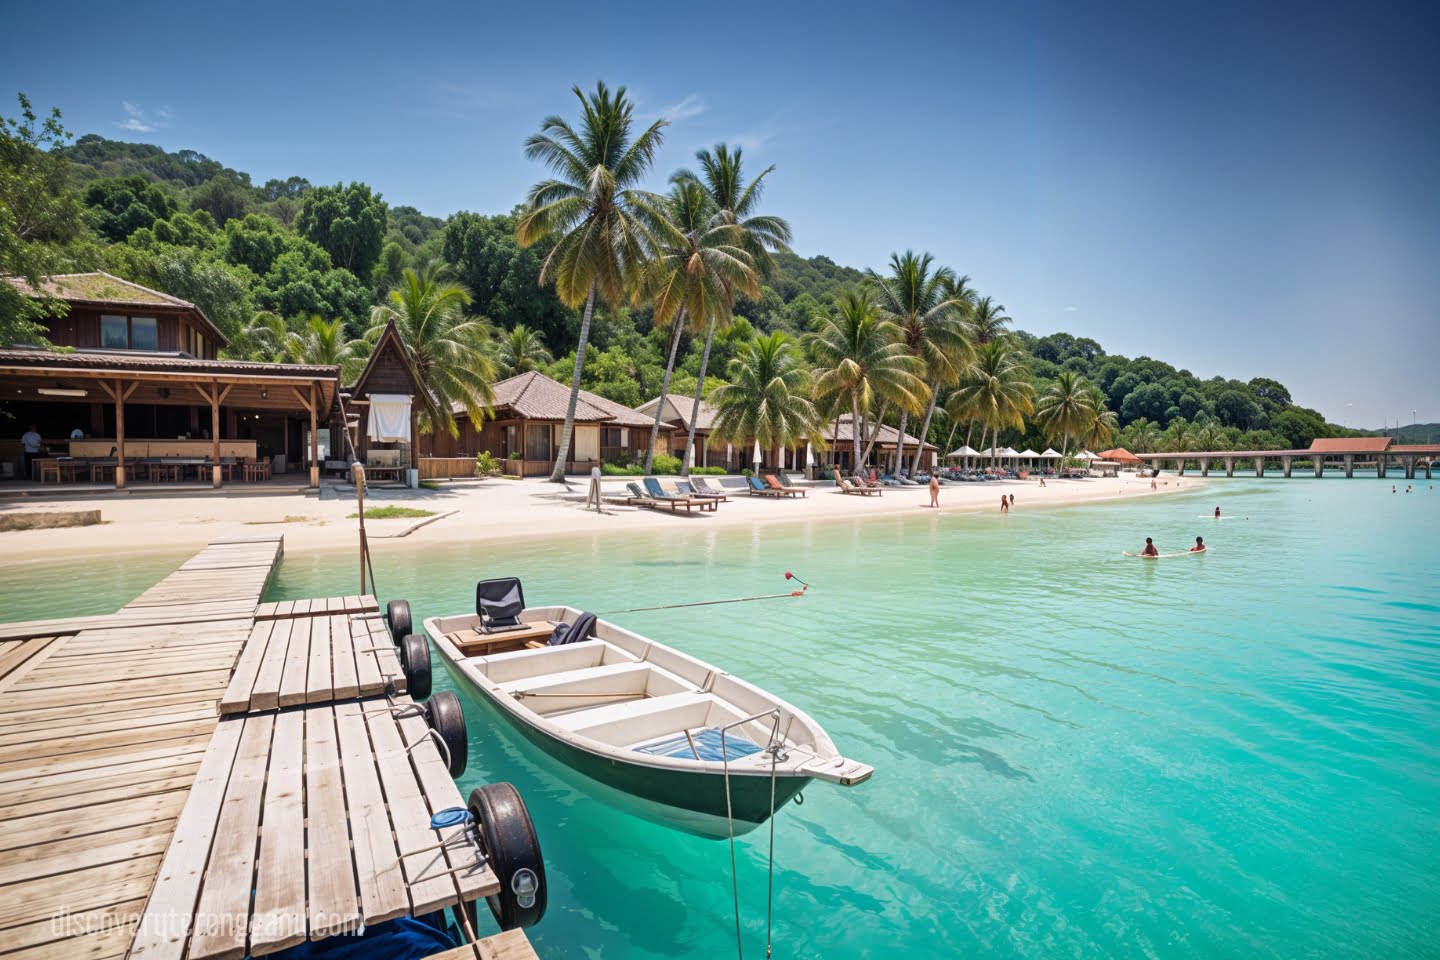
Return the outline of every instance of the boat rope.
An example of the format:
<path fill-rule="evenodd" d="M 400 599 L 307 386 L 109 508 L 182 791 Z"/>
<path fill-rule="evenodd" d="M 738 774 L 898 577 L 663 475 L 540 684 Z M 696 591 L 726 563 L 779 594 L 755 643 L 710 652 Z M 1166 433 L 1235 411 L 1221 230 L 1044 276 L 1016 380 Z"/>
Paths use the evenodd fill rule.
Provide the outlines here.
<path fill-rule="evenodd" d="M 617 614 L 664 610 L 776 599 L 786 599 L 802 597 L 810 585 L 787 570 L 784 577 L 788 580 L 794 580 L 802 585 L 801 589 L 782 593 L 715 600 L 687 602 L 645 607 L 602 611 L 597 615 L 606 616 Z"/>
<path fill-rule="evenodd" d="M 773 906 L 774 821 L 777 771 L 778 763 L 787 759 L 779 733 L 779 725 L 782 718 L 780 708 L 775 708 L 719 727 L 727 813 L 727 822 L 736 928 L 737 960 L 743 960 L 743 946 L 738 887 L 738 872 L 735 853 L 735 838 L 728 751 L 726 736 L 730 729 L 768 717 L 773 717 L 773 724 L 764 753 L 769 755 L 771 760 L 770 783 L 771 791 L 770 814 L 768 818 L 770 831 L 768 860 L 766 938 L 766 960 L 770 960 L 773 952 L 772 928 Z M 793 576 L 787 572 L 786 576 L 789 580 Z"/>

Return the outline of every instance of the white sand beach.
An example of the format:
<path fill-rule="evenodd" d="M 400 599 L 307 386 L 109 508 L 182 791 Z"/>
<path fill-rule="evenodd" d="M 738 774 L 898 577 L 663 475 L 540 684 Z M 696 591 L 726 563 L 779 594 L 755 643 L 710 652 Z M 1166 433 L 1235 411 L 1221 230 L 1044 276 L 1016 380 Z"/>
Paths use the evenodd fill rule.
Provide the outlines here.
<path fill-rule="evenodd" d="M 510 541 L 599 532 L 665 531 L 692 524 L 713 527 L 838 520 L 931 512 L 926 487 L 886 487 L 882 496 L 846 496 L 830 484 L 815 483 L 804 498 L 760 498 L 738 491 L 714 512 L 679 512 L 605 503 L 603 514 L 585 508 L 586 481 L 575 480 L 566 488 L 540 480 L 493 480 L 442 484 L 440 490 L 401 491 L 373 490 L 366 507 L 397 505 L 434 511 L 439 518 L 367 520 L 373 550 L 477 540 Z M 344 548 L 356 543 L 355 499 L 319 499 L 315 494 L 257 494 L 234 488 L 220 493 L 153 493 L 89 498 L 19 498 L 0 501 L 0 512 L 100 509 L 103 522 L 97 526 L 0 532 L 0 546 L 15 560 L 197 548 L 217 539 L 284 533 L 287 552 Z M 1123 477 L 1049 481 L 1043 489 L 1034 479 L 943 486 L 940 493 L 940 514 L 998 512 L 1000 494 L 1015 494 L 1015 512 L 1125 498 L 1142 498 L 1200 488 L 1204 479 L 1165 477 L 1155 492 L 1146 478 Z M 624 484 L 607 480 L 605 493 L 621 494 Z"/>

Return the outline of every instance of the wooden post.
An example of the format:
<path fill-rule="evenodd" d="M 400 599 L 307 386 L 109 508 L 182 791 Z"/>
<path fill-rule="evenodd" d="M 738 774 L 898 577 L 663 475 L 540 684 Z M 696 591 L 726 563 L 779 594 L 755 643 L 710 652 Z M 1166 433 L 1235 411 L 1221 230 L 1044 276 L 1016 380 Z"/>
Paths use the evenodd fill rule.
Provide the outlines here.
<path fill-rule="evenodd" d="M 1345 475 L 1347 479 L 1353 478 L 1354 462 L 1354 454 L 1344 454 L 1344 463 Z"/>
<path fill-rule="evenodd" d="M 319 478 L 317 421 L 318 395 L 316 385 L 312 383 L 310 390 L 310 401 L 309 406 L 311 433 L 310 438 L 310 487 L 319 489 Z"/>
<path fill-rule="evenodd" d="M 364 466 L 357 461 L 352 467 L 353 480 L 356 490 L 360 540 L 360 596 L 366 595 L 366 553 L 368 546 L 364 523 L 364 501 L 365 479 Z"/>
<path fill-rule="evenodd" d="M 1282 462 L 1283 476 L 1287 479 L 1291 478 L 1292 473 L 1293 457 L 1286 456 L 1281 458 Z"/>
<path fill-rule="evenodd" d="M 1324 454 L 1316 456 L 1312 456 L 1312 463 L 1314 471 L 1315 478 L 1323 478 L 1325 459 Z"/>
<path fill-rule="evenodd" d="M 1208 474 L 1210 462 L 1210 458 L 1201 458 L 1199 461 L 1200 465 L 1201 475 L 1203 477 L 1208 477 Z"/>
<path fill-rule="evenodd" d="M 1226 457 L 1225 459 L 1226 473 L 1226 477 L 1233 477 L 1234 473 L 1235 457 Z"/>

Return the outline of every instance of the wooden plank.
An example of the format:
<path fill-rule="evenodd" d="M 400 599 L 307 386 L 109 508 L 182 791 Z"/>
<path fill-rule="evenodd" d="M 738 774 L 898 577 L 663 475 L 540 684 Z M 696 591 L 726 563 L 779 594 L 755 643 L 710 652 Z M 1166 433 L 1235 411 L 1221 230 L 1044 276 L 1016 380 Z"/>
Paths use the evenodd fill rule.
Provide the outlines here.
<path fill-rule="evenodd" d="M 316 703 L 329 702 L 335 700 L 333 682 L 333 649 L 330 634 L 330 617 L 318 616 L 310 620 L 310 652 L 305 699 L 307 703 Z"/>
<path fill-rule="evenodd" d="M 112 830 L 104 833 L 51 841 L 37 847 L 25 848 L 28 857 L 6 858 L 0 865 L 0 886 L 11 884 L 142 857 L 163 854 L 169 842 L 173 820 L 164 820 Z"/>
<path fill-rule="evenodd" d="M 291 634 L 279 690 L 279 707 L 287 707 L 303 704 L 306 700 L 306 676 L 309 666 L 309 650 L 311 639 L 308 622 L 291 621 Z"/>
<path fill-rule="evenodd" d="M 274 625 L 271 620 L 255 624 L 236 663 L 229 685 L 219 704 L 219 713 L 224 714 L 243 711 L 249 708 L 251 694 L 264 659 Z"/>
<path fill-rule="evenodd" d="M 28 780 L 34 777 L 46 777 L 107 763 L 114 763 L 126 758 L 139 760 L 154 756 L 169 756 L 191 752 L 189 748 L 195 745 L 204 746 L 210 735 L 209 730 L 188 737 L 143 744 L 111 747 L 70 755 L 48 758 L 39 763 L 16 762 L 0 765 L 0 784 Z"/>
<path fill-rule="evenodd" d="M 0 692 L 4 692 L 16 686 L 27 677 L 29 673 L 42 664 L 49 658 L 64 648 L 70 637 L 58 638 L 30 655 L 23 663 L 19 664 L 7 674 L 0 678 Z M 5 702 L 0 697 L 0 703 Z"/>
<path fill-rule="evenodd" d="M 145 744 L 186 737 L 209 732 L 213 725 L 212 717 L 203 717 L 199 719 L 174 721 L 156 725 L 136 725 L 123 729 L 76 735 L 60 740 L 50 739 L 0 747 L 0 768 L 17 761 L 28 761 L 57 756 L 72 756 L 80 752 L 88 752 L 115 747 Z"/>
<path fill-rule="evenodd" d="M 271 953 L 304 942 L 306 938 L 305 897 L 303 779 L 305 710 L 287 710 L 276 714 L 262 821 L 255 896 L 251 925 L 251 952 L 257 956 Z"/>
<path fill-rule="evenodd" d="M 220 720 L 177 824 L 173 839 L 162 864 L 131 951 L 131 957 L 182 957 L 185 942 L 189 935 L 203 870 L 208 857 L 226 787 L 245 723 L 238 718 Z"/>
<path fill-rule="evenodd" d="M 6 675 L 27 661 L 30 657 L 44 648 L 54 641 L 55 637 L 37 637 L 6 643 L 3 650 L 0 654 L 0 676 Z"/>
<path fill-rule="evenodd" d="M 426 849 L 438 843 L 438 833 L 429 828 L 429 812 L 409 760 L 398 726 L 387 717 L 381 716 L 372 720 L 369 727 L 377 765 L 388 803 L 395 837 L 407 883 L 413 915 L 425 914 L 460 901 L 454 881 L 442 872 L 449 867 L 438 851 Z"/>
<path fill-rule="evenodd" d="M 193 763 L 197 765 L 208 743 L 208 739 L 182 750 L 154 751 L 152 756 L 123 756 L 109 764 L 89 764 L 64 772 L 45 773 L 16 779 L 0 785 L 0 802 L 25 802 L 45 796 L 56 796 L 64 793 L 95 789 L 91 784 L 142 773 L 154 777 L 164 776 L 163 772 L 173 766 L 178 770 L 185 764 Z"/>
<path fill-rule="evenodd" d="M 479 960 L 539 960 L 524 931 L 520 929 L 505 931 L 482 939 L 475 944 Z"/>
<path fill-rule="evenodd" d="M 283 620 L 275 623 L 265 657 L 259 669 L 251 697 L 250 710 L 275 710 L 279 704 L 279 694 L 284 671 L 289 655 L 289 647 L 293 640 L 293 621 Z"/>
<path fill-rule="evenodd" d="M 153 855 L 65 873 L 10 885 L 0 899 L 0 939 L 7 928 L 41 920 L 50 920 L 58 913 L 86 911 L 145 896 L 161 857 Z"/>
<path fill-rule="evenodd" d="M 44 797 L 33 796 L 12 802 L 12 797 L 0 798 L 0 817 L 6 818 L 27 816 L 47 812 L 55 814 L 71 810 L 80 811 L 84 808 L 127 799 L 177 791 L 188 791 L 198 764 L 198 758 L 193 762 L 185 760 L 158 774 L 154 771 L 146 771 L 140 775 L 133 774 L 128 778 L 107 777 L 100 781 L 104 786 L 98 789 L 80 792 L 70 789 L 55 791 L 55 795 Z M 117 783 L 116 779 L 129 781 Z"/>
<path fill-rule="evenodd" d="M 333 712 L 328 705 L 307 710 L 305 737 L 306 756 L 305 791 L 307 823 L 306 843 L 309 929 L 311 939 L 321 939 L 354 929 L 361 923 L 343 789 L 343 782 Z"/>
<path fill-rule="evenodd" d="M 12 856 L 36 856 L 35 846 L 56 841 L 102 833 L 112 830 L 173 819 L 184 802 L 184 797 L 161 794 L 131 798 L 112 803 L 86 816 L 56 817 L 47 813 L 5 820 L 5 831 L 0 834 L 0 851 L 15 851 Z"/>
<path fill-rule="evenodd" d="M 67 717 L 59 721 L 30 721 L 0 727 L 0 747 L 31 745 L 43 750 L 45 741 L 66 739 L 77 736 L 139 729 L 189 721 L 205 720 L 207 711 L 202 707 L 189 705 L 177 710 L 147 712 L 141 715 L 118 718 L 103 714 L 88 715 L 69 723 Z M 51 755 L 36 752 L 35 756 Z"/>
<path fill-rule="evenodd" d="M 4 932 L 6 949 L 17 950 L 65 939 L 65 931 L 70 929 L 95 932 L 106 928 L 132 924 L 132 917 L 138 917 L 145 904 L 143 897 L 80 912 L 66 913 L 64 925 L 57 925 L 52 917 L 37 922 L 10 928 Z"/>
<path fill-rule="evenodd" d="M 64 940 L 40 945 L 5 954 L 8 960 L 105 960 L 123 956 L 134 930 L 135 922 L 132 918 L 118 923 L 105 925 L 99 930 Z"/>
<path fill-rule="evenodd" d="M 346 614 L 328 616 L 330 639 L 333 657 L 333 695 L 336 700 L 354 699 L 360 695 L 355 648 L 351 635 L 351 622 Z"/>
<path fill-rule="evenodd" d="M 376 621 L 350 620 L 346 626 L 353 636 L 352 643 L 356 658 L 357 681 L 361 696 L 378 696 L 385 692 L 386 680 L 381 671 L 375 648 L 391 645 L 388 636 L 375 636 Z"/>
<path fill-rule="evenodd" d="M 267 713 L 247 717 L 225 795 L 196 913 L 195 932 L 187 955 L 193 958 L 240 958 L 244 956 L 249 926 L 239 920 L 250 917 L 258 830 L 273 728 L 272 715 Z"/>
<path fill-rule="evenodd" d="M 347 805 L 362 912 L 366 926 L 407 914 L 409 901 L 374 758 L 362 704 L 352 702 L 335 705 L 335 713 Z"/>
<path fill-rule="evenodd" d="M 428 736 L 428 727 L 422 716 L 408 715 L 397 721 L 406 743 L 414 743 L 423 738 L 429 741 L 412 750 L 409 756 L 425 798 L 427 817 L 440 810 L 465 804 L 441 757 L 439 750 Z M 468 901 L 490 896 L 500 891 L 500 883 L 488 865 L 478 863 L 470 848 L 458 845 L 445 851 L 452 867 L 475 866 L 454 874 L 454 879 L 463 900 Z M 455 827 L 441 834 L 448 837 L 458 834 L 463 828 Z"/>

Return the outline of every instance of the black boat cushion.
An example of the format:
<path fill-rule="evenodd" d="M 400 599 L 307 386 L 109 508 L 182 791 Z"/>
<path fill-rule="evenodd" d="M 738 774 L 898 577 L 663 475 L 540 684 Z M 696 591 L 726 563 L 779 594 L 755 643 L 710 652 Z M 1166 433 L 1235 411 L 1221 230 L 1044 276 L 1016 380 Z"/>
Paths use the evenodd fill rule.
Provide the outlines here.
<path fill-rule="evenodd" d="M 597 619 L 595 614 L 588 612 L 582 612 L 573 623 L 557 625 L 548 644 L 558 646 L 582 641 L 594 637 Z"/>

